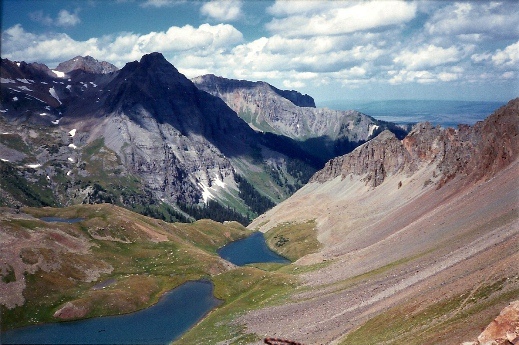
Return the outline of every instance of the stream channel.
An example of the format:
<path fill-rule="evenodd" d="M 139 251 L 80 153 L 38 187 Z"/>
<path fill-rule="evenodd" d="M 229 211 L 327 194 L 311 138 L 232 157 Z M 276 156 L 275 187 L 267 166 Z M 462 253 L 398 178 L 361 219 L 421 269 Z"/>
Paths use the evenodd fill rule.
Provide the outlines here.
<path fill-rule="evenodd" d="M 0 333 L 0 344 L 117 344 L 121 345 L 138 344 L 167 344 L 178 338 L 198 322 L 212 309 L 222 302 L 213 296 L 213 286 L 211 282 L 206 280 L 188 282 L 168 292 L 161 297 L 158 303 L 146 309 L 125 315 L 100 317 L 76 321 L 53 323 L 25 327 Z M 266 244 L 262 233 L 257 232 L 244 239 L 232 242 L 218 250 L 218 254 L 223 258 L 239 266 L 250 263 L 271 262 L 288 263 L 289 261 L 270 250 Z M 52 219 L 46 221 L 64 221 Z"/>

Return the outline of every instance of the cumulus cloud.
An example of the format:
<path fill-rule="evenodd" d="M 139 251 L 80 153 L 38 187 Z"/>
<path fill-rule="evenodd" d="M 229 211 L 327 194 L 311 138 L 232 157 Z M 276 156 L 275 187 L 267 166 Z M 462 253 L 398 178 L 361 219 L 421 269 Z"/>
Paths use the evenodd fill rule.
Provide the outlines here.
<path fill-rule="evenodd" d="M 274 15 L 283 16 L 279 18 L 275 18 L 265 26 L 270 31 L 288 37 L 305 37 L 319 35 L 337 35 L 401 24 L 409 21 L 416 16 L 416 3 L 397 1 L 343 2 L 339 1 L 319 3 L 313 2 L 307 2 L 281 1 L 272 6 L 269 11 Z"/>
<path fill-rule="evenodd" d="M 29 18 L 34 21 L 47 26 L 72 27 L 80 23 L 81 21 L 79 17 L 79 8 L 72 13 L 64 9 L 59 11 L 56 19 L 54 19 L 50 16 L 42 11 L 37 11 L 29 13 Z"/>
<path fill-rule="evenodd" d="M 48 26 L 53 25 L 54 21 L 48 14 L 44 14 L 44 12 L 40 10 L 41 11 L 37 11 L 29 13 L 29 18 L 35 22 Z"/>
<path fill-rule="evenodd" d="M 392 60 L 396 63 L 404 65 L 407 69 L 414 70 L 418 70 L 422 69 L 459 61 L 461 58 L 461 51 L 457 48 L 453 46 L 448 48 L 439 47 L 431 44 L 423 47 L 415 51 L 406 50 L 402 52 Z"/>
<path fill-rule="evenodd" d="M 189 25 L 182 27 L 170 27 L 167 31 L 153 32 L 143 35 L 128 33 L 122 33 L 116 36 L 107 36 L 99 38 L 93 38 L 83 41 L 76 41 L 65 33 L 36 35 L 26 31 L 18 24 L 2 32 L 2 56 L 13 60 L 36 61 L 53 65 L 77 55 L 90 55 L 113 63 L 120 67 L 129 61 L 138 59 L 143 55 L 150 52 L 159 51 L 172 57 L 184 54 L 190 54 L 196 56 L 203 56 L 209 54 L 221 53 L 244 40 L 242 34 L 232 26 L 227 24 L 212 25 L 203 24 L 196 28 Z"/>
<path fill-rule="evenodd" d="M 243 14 L 242 13 L 242 4 L 240 0 L 217 0 L 208 2 L 203 5 L 200 10 L 201 14 L 209 17 L 219 21 L 233 21 L 241 18 Z"/>
<path fill-rule="evenodd" d="M 56 20 L 56 25 L 58 26 L 65 27 L 69 27 L 74 26 L 80 23 L 81 21 L 78 15 L 78 11 L 77 10 L 73 13 L 71 13 L 66 10 L 61 10 L 58 14 L 58 16 Z"/>
<path fill-rule="evenodd" d="M 457 2 L 436 11 L 429 21 L 425 24 L 425 28 L 429 34 L 436 35 L 459 35 L 463 38 L 481 39 L 481 35 L 492 37 L 501 37 L 516 38 L 519 34 L 519 8 L 516 3 L 506 1 L 501 3 L 497 2 L 482 3 L 470 2 Z"/>
<path fill-rule="evenodd" d="M 519 41 L 508 46 L 504 50 L 498 49 L 496 52 L 491 58 L 492 62 L 498 67 L 502 66 L 507 67 L 515 67 L 515 69 L 518 69 L 519 63 Z"/>
<path fill-rule="evenodd" d="M 141 4 L 141 7 L 152 7 L 156 8 L 167 7 L 175 5 L 176 0 L 147 0 Z"/>

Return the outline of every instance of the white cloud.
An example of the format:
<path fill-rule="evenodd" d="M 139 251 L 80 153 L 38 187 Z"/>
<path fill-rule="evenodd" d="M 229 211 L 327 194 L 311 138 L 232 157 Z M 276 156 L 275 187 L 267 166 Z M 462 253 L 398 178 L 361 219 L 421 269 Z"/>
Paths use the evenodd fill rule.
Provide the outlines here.
<path fill-rule="evenodd" d="M 221 24 L 215 25 L 203 24 L 196 28 L 189 25 L 182 27 L 170 27 L 167 31 L 153 32 L 143 35 L 139 35 L 131 33 L 122 33 L 117 36 L 107 36 L 99 38 L 93 38 L 83 41 L 76 41 L 66 34 L 46 34 L 36 35 L 25 31 L 22 26 L 18 24 L 2 32 L 2 56 L 11 60 L 36 61 L 48 64 L 52 67 L 58 63 L 79 55 L 91 55 L 100 60 L 105 60 L 113 63 L 121 67 L 127 62 L 140 59 L 142 55 L 159 50 L 169 59 L 180 58 L 184 55 L 205 56 L 218 53 L 219 54 L 241 42 L 243 38 L 242 34 L 229 24 Z"/>
<path fill-rule="evenodd" d="M 29 18 L 34 21 L 47 26 L 53 25 L 54 21 L 53 20 L 48 14 L 44 14 L 44 12 L 40 10 L 41 11 L 37 11 L 29 13 Z"/>
<path fill-rule="evenodd" d="M 306 84 L 305 83 L 301 81 L 283 80 L 283 85 L 285 88 L 292 89 L 296 89 L 301 88 L 306 86 Z"/>
<path fill-rule="evenodd" d="M 435 12 L 431 18 L 425 25 L 427 32 L 432 35 L 485 35 L 491 37 L 517 37 L 519 34 L 519 7 L 515 2 L 503 2 L 459 2 L 451 4 Z M 461 36 L 464 38 L 482 38 L 479 36 Z"/>
<path fill-rule="evenodd" d="M 280 1 L 271 7 L 270 12 L 279 16 L 288 15 L 287 17 L 273 19 L 266 26 L 269 31 L 288 37 L 301 37 L 331 35 L 338 35 L 379 28 L 385 26 L 402 24 L 414 18 L 416 14 L 416 4 L 411 2 L 395 1 L 344 2 L 340 1 L 325 2 L 320 4 L 315 2 Z"/>
<path fill-rule="evenodd" d="M 408 69 L 417 70 L 459 61 L 462 56 L 462 52 L 453 46 L 446 48 L 439 47 L 431 44 L 432 45 L 425 46 L 415 51 L 406 50 L 402 52 L 392 60 L 396 63 L 403 65 Z"/>
<path fill-rule="evenodd" d="M 58 14 L 55 25 L 57 26 L 66 27 L 71 27 L 76 25 L 80 23 L 81 21 L 78 15 L 78 11 L 77 10 L 73 13 L 67 12 L 69 11 L 62 9 Z"/>
<path fill-rule="evenodd" d="M 47 26 L 72 27 L 80 23 L 81 21 L 79 17 L 79 9 L 72 13 L 64 9 L 59 11 L 56 19 L 54 19 L 50 16 L 42 11 L 37 11 L 29 13 L 29 18 L 34 21 Z"/>
<path fill-rule="evenodd" d="M 515 69 L 519 69 L 519 41 L 508 46 L 504 50 L 498 49 L 496 52 L 491 58 L 492 62 L 498 67 L 515 67 Z"/>
<path fill-rule="evenodd" d="M 141 4 L 141 7 L 153 7 L 158 8 L 171 6 L 175 5 L 176 0 L 146 0 L 145 2 Z"/>
<path fill-rule="evenodd" d="M 219 21 L 233 21 L 241 18 L 243 14 L 241 9 L 242 5 L 241 1 L 237 0 L 218 0 L 208 2 L 203 5 L 200 10 L 203 15 L 207 16 Z"/>
<path fill-rule="evenodd" d="M 392 77 L 388 80 L 390 84 L 399 84 L 412 82 L 416 82 L 422 84 L 426 84 L 436 82 L 438 78 L 434 74 L 429 71 L 425 70 L 415 71 L 410 71 L 403 70 L 399 71 L 389 71 L 388 74 Z"/>

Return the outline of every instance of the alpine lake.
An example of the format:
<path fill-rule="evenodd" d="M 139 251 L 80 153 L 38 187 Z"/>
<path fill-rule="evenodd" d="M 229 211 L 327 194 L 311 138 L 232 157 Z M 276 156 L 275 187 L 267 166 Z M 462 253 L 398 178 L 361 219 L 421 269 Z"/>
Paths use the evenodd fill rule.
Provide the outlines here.
<path fill-rule="evenodd" d="M 208 313 L 223 302 L 213 297 L 213 284 L 207 280 L 200 280 L 187 282 L 163 295 L 156 304 L 146 309 L 125 315 L 100 317 L 84 320 L 29 326 L 0 333 L 0 344 L 118 344 L 122 345 L 133 344 L 167 344 L 178 338 L 196 324 Z M 232 242 L 219 249 L 218 254 L 224 259 L 236 265 L 241 266 L 252 263 L 289 263 L 289 260 L 277 254 L 269 249 L 261 232 L 255 232 L 247 238 Z M 68 221 L 59 219 L 49 219 L 45 221 Z"/>

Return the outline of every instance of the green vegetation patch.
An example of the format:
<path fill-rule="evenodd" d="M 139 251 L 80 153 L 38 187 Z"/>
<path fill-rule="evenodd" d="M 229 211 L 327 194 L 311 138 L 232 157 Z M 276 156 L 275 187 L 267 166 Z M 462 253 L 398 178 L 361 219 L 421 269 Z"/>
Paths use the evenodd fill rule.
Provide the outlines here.
<path fill-rule="evenodd" d="M 321 244 L 317 239 L 316 225 L 315 220 L 311 220 L 304 223 L 282 223 L 270 230 L 265 234 L 266 240 L 269 247 L 281 255 L 293 261 L 294 261 L 308 254 L 315 253 L 321 248 Z"/>
<path fill-rule="evenodd" d="M 488 318 L 476 317 L 480 313 L 493 307 L 506 304 L 519 296 L 519 288 L 510 285 L 518 283 L 511 282 L 505 278 L 495 282 L 480 286 L 474 291 L 468 290 L 463 294 L 439 301 L 424 308 L 417 304 L 408 304 L 395 307 L 370 319 L 360 327 L 347 335 L 340 343 L 341 345 L 366 344 L 408 344 L 412 345 L 433 344 L 440 341 L 444 337 L 448 337 L 442 340 L 448 340 L 449 334 L 464 327 L 475 327 L 478 322 L 477 329 L 483 329 L 497 314 Z M 505 289 L 505 285 L 509 285 L 512 289 Z"/>
<path fill-rule="evenodd" d="M 35 182 L 30 182 L 22 176 L 22 172 L 15 168 L 11 163 L 0 161 L 0 184 L 1 188 L 8 192 L 13 198 L 29 206 L 52 206 L 56 204 L 52 192 L 48 187 L 46 180 L 42 176 Z"/>
<path fill-rule="evenodd" d="M 0 272 L 2 282 L 6 283 L 7 284 L 16 281 L 15 271 L 14 270 L 12 266 L 8 264 L 6 264 L 6 265 Z"/>
<path fill-rule="evenodd" d="M 18 219 L 0 220 L 0 230 L 9 229 L 28 242 L 20 249 L 19 256 L 23 263 L 36 266 L 32 272 L 25 272 L 26 287 L 23 293 L 25 301 L 24 305 L 10 309 L 1 306 L 2 320 L 2 329 L 10 329 L 36 323 L 59 321 L 52 315 L 69 302 L 84 312 L 67 316 L 69 319 L 126 313 L 147 307 L 156 302 L 163 293 L 176 287 L 187 281 L 210 277 L 227 271 L 228 267 L 216 254 L 216 249 L 229 242 L 247 235 L 251 232 L 236 222 L 221 223 L 205 220 L 189 224 L 180 223 L 172 224 L 143 216 L 110 204 L 78 205 L 65 208 L 23 208 L 24 212 L 35 217 L 85 218 L 77 223 L 47 223 L 37 219 Z M 8 268 L 1 272 L 3 281 L 12 281 L 14 277 Z M 97 289 L 97 284 L 107 281 L 114 282 Z"/>
<path fill-rule="evenodd" d="M 217 298 L 223 299 L 225 303 L 213 311 L 195 327 L 189 331 L 174 344 L 215 344 L 222 341 L 232 344 L 245 344 L 260 340 L 256 335 L 246 333 L 243 325 L 236 322 L 237 318 L 248 310 L 260 308 L 285 302 L 288 297 L 298 285 L 297 279 L 290 275 L 273 272 L 268 272 L 251 267 L 239 267 L 235 269 L 213 277 L 215 288 L 214 293 Z"/>

